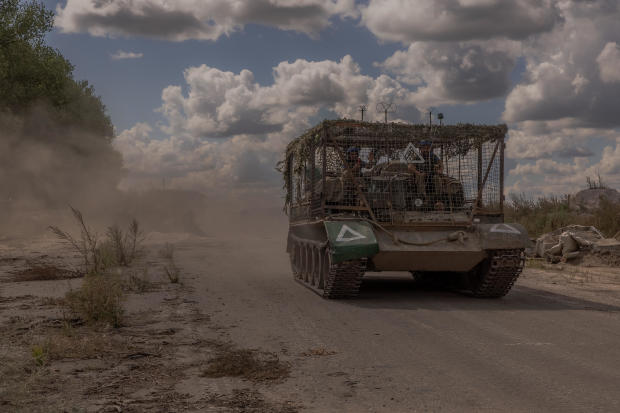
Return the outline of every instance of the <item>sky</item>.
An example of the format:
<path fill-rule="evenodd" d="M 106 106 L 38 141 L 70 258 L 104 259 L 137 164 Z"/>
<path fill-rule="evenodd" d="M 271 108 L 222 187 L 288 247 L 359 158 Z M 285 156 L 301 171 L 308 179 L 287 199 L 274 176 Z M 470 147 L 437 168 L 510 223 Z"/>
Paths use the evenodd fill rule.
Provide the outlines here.
<path fill-rule="evenodd" d="M 586 177 L 600 175 L 608 185 L 620 189 L 620 4 L 619 0 L 195 0 L 45 0 L 45 4 L 56 12 L 55 28 L 47 40 L 76 66 L 75 77 L 91 82 L 106 105 L 116 129 L 115 147 L 123 154 L 127 175 L 122 185 L 127 188 L 146 188 L 163 185 L 208 192 L 222 190 L 259 192 L 281 187 L 281 179 L 273 169 L 288 141 L 324 118 L 357 118 L 359 105 L 367 105 L 371 121 L 382 117 L 375 109 L 379 102 L 393 102 L 397 109 L 391 120 L 420 123 L 430 109 L 444 114 L 446 123 L 506 123 L 509 127 L 506 156 L 507 192 L 540 195 L 572 193 L 585 187 Z"/>

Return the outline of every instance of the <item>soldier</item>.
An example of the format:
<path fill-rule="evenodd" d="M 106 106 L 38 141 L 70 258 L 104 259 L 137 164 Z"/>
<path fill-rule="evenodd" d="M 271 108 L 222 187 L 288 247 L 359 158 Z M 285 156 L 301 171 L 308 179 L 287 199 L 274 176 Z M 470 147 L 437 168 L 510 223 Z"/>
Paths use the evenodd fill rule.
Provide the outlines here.
<path fill-rule="evenodd" d="M 359 155 L 360 150 L 356 147 L 352 146 L 347 149 L 346 156 L 346 162 L 348 169 L 352 172 L 354 176 L 358 177 L 362 176 L 362 169 L 368 169 L 373 167 L 376 163 L 375 161 L 374 150 L 371 150 L 368 154 L 368 161 L 366 162 L 361 159 Z"/>
<path fill-rule="evenodd" d="M 431 203 L 436 210 L 444 210 L 444 204 L 439 193 L 441 186 L 438 175 L 442 174 L 443 166 L 441 159 L 433 153 L 431 141 L 425 140 L 419 143 L 420 154 L 424 163 L 408 165 L 408 170 L 420 178 L 416 181 L 422 183 L 426 194 L 430 199 Z"/>

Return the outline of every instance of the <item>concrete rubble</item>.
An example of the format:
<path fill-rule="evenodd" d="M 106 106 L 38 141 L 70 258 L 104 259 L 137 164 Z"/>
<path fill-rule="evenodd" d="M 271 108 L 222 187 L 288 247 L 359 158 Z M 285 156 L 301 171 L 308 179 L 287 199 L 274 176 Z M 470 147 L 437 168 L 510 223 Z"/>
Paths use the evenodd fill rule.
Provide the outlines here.
<path fill-rule="evenodd" d="M 543 235 L 537 239 L 534 253 L 538 257 L 546 258 L 549 261 L 555 263 L 559 262 L 578 261 L 578 259 L 597 257 L 602 258 L 602 264 L 615 265 L 620 259 L 620 241 L 615 238 L 605 238 L 603 234 L 596 228 L 592 226 L 571 225 Z"/>

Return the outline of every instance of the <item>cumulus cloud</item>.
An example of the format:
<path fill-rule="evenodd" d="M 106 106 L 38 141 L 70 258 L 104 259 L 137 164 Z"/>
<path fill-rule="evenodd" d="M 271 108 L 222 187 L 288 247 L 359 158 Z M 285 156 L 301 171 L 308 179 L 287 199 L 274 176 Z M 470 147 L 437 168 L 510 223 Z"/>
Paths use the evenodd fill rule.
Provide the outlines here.
<path fill-rule="evenodd" d="M 620 137 L 620 133 L 612 129 L 606 129 L 586 128 L 575 125 L 574 121 L 565 119 L 558 121 L 529 121 L 523 122 L 510 129 L 506 146 L 507 156 L 513 159 L 563 158 L 588 157 L 594 156 L 593 147 L 595 141 L 605 140 L 611 142 Z"/>
<path fill-rule="evenodd" d="M 414 42 L 406 51 L 398 51 L 378 66 L 395 74 L 400 81 L 413 85 L 419 85 L 413 100 L 420 106 L 427 107 L 441 104 L 470 103 L 505 96 L 511 87 L 510 74 L 516 62 L 519 46 L 513 42 L 501 41 L 503 42 L 472 42 L 444 43 L 436 42 Z"/>
<path fill-rule="evenodd" d="M 617 108 L 620 104 L 620 82 L 615 81 L 619 66 L 613 66 L 620 54 L 611 39 L 620 38 L 620 10 L 617 2 L 600 0 L 587 2 L 569 1 L 560 2 L 564 22 L 556 27 L 553 31 L 540 36 L 524 47 L 524 56 L 528 62 L 523 79 L 508 95 L 503 118 L 509 122 L 518 122 L 536 120 L 546 121 L 567 118 L 584 127 L 613 127 L 620 126 L 620 119 L 617 115 Z"/>
<path fill-rule="evenodd" d="M 128 52 L 120 50 L 115 53 L 110 55 L 111 59 L 116 60 L 137 59 L 139 59 L 143 57 L 143 53 L 129 52 Z"/>
<path fill-rule="evenodd" d="M 349 55 L 339 60 L 282 62 L 273 68 L 273 84 L 259 85 L 250 69 L 234 73 L 203 65 L 186 69 L 184 85 L 171 85 L 163 90 L 160 110 L 166 121 L 161 129 L 141 124 L 120 134 L 117 145 L 123 149 L 135 179 L 156 176 L 158 168 L 185 186 L 228 181 L 240 186 L 259 178 L 268 182 L 275 176 L 272 168 L 286 142 L 327 111 L 337 116 L 354 117 L 359 104 L 374 108 L 378 102 L 395 102 L 399 108 L 398 118 L 419 120 L 418 108 L 448 104 L 468 104 L 507 96 L 502 117 L 510 126 L 507 155 L 518 163 L 509 176 L 522 176 L 512 189 L 534 188 L 556 192 L 582 182 L 578 175 L 598 169 L 617 178 L 620 159 L 617 142 L 620 119 L 616 114 L 620 103 L 620 4 L 614 0 L 421 0 L 416 2 L 401 0 L 213 0 L 69 0 L 58 8 L 57 25 L 63 32 L 88 32 L 97 36 L 143 36 L 178 41 L 189 39 L 217 39 L 254 23 L 315 36 L 335 18 L 355 17 L 381 41 L 399 41 L 405 47 L 377 65 L 385 72 L 377 77 L 366 76 Z M 515 86 L 511 75 L 518 60 L 525 62 L 525 70 Z"/>
<path fill-rule="evenodd" d="M 608 42 L 599 55 L 596 60 L 598 64 L 600 73 L 601 80 L 606 83 L 620 82 L 620 46 L 615 42 Z"/>
<path fill-rule="evenodd" d="M 507 188 L 507 193 L 521 193 L 525 192 L 538 195 L 549 194 L 561 194 L 574 193 L 577 188 L 583 188 L 587 177 L 594 178 L 600 175 L 606 184 L 616 188 L 620 186 L 620 139 L 604 148 L 601 158 L 597 163 L 584 157 L 576 157 L 571 160 L 562 162 L 550 159 L 540 159 L 528 162 L 521 162 L 507 173 L 514 183 Z"/>
<path fill-rule="evenodd" d="M 458 41 L 495 38 L 524 39 L 533 34 L 549 31 L 562 19 L 554 0 L 420 0 L 415 2 L 406 0 L 370 0 L 367 6 L 362 9 L 362 22 L 378 39 L 408 43 L 418 41 Z"/>
<path fill-rule="evenodd" d="M 315 62 L 299 59 L 293 62 L 282 62 L 273 69 L 274 83 L 269 86 L 262 86 L 255 82 L 252 72 L 244 70 L 237 74 L 223 71 L 204 65 L 185 70 L 186 95 L 181 86 L 171 86 L 163 90 L 161 111 L 167 119 L 166 132 L 170 134 L 186 134 L 203 137 L 228 137 L 241 134 L 252 135 L 280 132 L 287 124 L 316 116 L 320 108 L 332 111 L 341 116 L 355 116 L 357 105 L 362 104 L 376 105 L 380 101 L 396 102 L 401 108 L 401 113 L 417 116 L 417 109 L 411 105 L 412 93 L 399 82 L 385 75 L 374 78 L 361 74 L 359 67 L 349 55 L 338 61 L 327 60 Z"/>
<path fill-rule="evenodd" d="M 320 111 L 332 111 L 338 116 L 355 117 L 358 104 L 366 103 L 373 105 L 381 101 L 394 101 L 401 109 L 400 115 L 418 116 L 419 112 L 411 103 L 411 92 L 399 82 L 385 75 L 374 78 L 360 73 L 360 68 L 349 55 L 338 61 L 326 61 L 313 62 L 301 59 L 293 62 L 282 62 L 273 69 L 274 83 L 266 87 L 257 83 L 251 71 L 243 70 L 238 73 L 228 72 L 204 65 L 185 70 L 186 85 L 166 87 L 162 93 L 162 105 L 160 110 L 167 122 L 158 130 L 147 124 L 140 123 L 120 133 L 115 142 L 116 148 L 123 153 L 128 172 L 125 186 L 141 186 L 159 182 L 163 177 L 178 187 L 200 189 L 252 187 L 278 187 L 282 179 L 274 169 L 287 143 L 315 121 Z"/>
<path fill-rule="evenodd" d="M 65 33 L 87 32 L 96 36 L 142 36 L 177 41 L 192 39 L 213 40 L 241 29 L 248 24 L 258 24 L 305 33 L 313 36 L 328 25 L 332 16 L 353 17 L 357 14 L 354 0 L 178 0 L 173 2 L 165 0 L 67 0 L 66 4 L 57 6 L 56 25 Z"/>
<path fill-rule="evenodd" d="M 290 123 L 281 132 L 265 134 L 259 138 L 245 135 L 232 136 L 227 139 L 204 139 L 193 137 L 187 134 L 177 135 L 162 134 L 146 123 L 138 123 L 133 127 L 120 133 L 114 142 L 115 148 L 122 153 L 127 169 L 127 175 L 121 185 L 125 188 L 146 188 L 159 185 L 163 178 L 172 187 L 205 191 L 233 191 L 241 189 L 266 190 L 280 186 L 281 178 L 274 168 L 286 143 L 307 125 Z"/>

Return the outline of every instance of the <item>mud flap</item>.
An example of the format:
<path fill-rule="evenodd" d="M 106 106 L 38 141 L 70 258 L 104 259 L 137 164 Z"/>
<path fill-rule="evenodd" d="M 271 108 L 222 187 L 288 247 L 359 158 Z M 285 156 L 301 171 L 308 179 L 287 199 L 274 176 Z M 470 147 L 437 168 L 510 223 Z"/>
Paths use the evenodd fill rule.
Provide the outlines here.
<path fill-rule="evenodd" d="M 379 246 L 373 230 L 370 224 L 362 221 L 326 221 L 324 223 L 332 253 L 332 262 L 337 263 L 345 261 L 358 259 L 372 256 L 379 252 Z"/>

